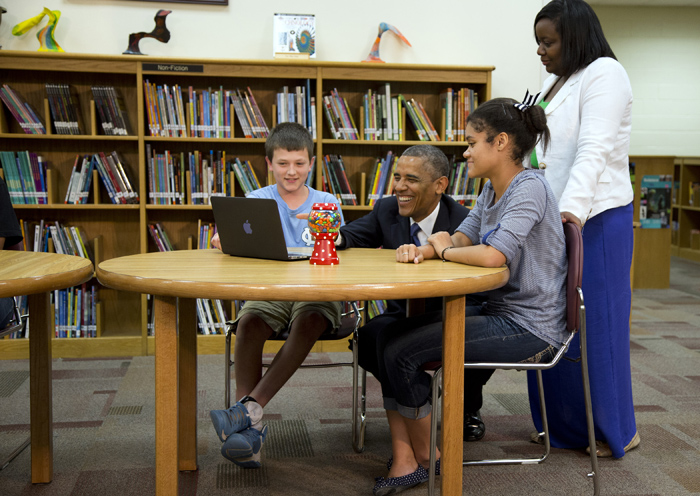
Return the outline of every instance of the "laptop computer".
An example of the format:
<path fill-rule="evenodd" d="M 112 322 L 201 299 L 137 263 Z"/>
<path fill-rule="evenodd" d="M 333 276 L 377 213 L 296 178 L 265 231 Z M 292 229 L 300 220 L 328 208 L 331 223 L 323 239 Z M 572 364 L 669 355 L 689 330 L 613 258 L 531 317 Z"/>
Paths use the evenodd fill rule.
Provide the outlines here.
<path fill-rule="evenodd" d="M 277 205 L 274 199 L 266 199 L 235 197 L 211 197 L 211 203 L 223 253 L 234 256 L 285 261 L 298 260 L 305 260 L 311 257 L 313 247 L 301 247 L 287 248 Z"/>

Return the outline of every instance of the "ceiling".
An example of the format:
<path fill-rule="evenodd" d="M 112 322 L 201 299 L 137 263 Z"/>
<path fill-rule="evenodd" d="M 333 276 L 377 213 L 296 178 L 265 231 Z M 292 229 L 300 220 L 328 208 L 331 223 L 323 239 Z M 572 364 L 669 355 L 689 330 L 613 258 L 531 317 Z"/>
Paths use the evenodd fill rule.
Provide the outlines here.
<path fill-rule="evenodd" d="M 700 7 L 700 0 L 588 0 L 588 3 L 592 5 L 619 6 L 644 6 L 667 7 L 675 7 L 679 6 L 694 7 Z"/>

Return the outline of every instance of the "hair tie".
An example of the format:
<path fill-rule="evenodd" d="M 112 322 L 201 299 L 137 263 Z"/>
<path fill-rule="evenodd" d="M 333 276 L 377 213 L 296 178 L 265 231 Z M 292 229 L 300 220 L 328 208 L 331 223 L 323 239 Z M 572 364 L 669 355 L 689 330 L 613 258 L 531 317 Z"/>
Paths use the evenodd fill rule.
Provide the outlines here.
<path fill-rule="evenodd" d="M 534 105 L 539 96 L 541 92 L 534 95 L 530 95 L 528 90 L 526 90 L 526 94 L 524 98 L 522 103 L 515 103 L 513 106 L 522 112 L 523 112 L 530 107 Z"/>

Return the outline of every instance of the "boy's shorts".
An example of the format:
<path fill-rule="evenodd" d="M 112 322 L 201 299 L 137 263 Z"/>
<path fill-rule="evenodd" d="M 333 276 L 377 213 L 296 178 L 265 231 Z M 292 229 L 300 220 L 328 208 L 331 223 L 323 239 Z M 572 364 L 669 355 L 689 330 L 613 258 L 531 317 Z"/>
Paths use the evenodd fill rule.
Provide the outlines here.
<path fill-rule="evenodd" d="M 270 326 L 276 335 L 284 330 L 302 313 L 310 311 L 315 311 L 322 314 L 330 323 L 327 330 L 331 329 L 336 330 L 340 325 L 341 320 L 342 302 L 303 302 L 281 301 L 246 301 L 242 308 L 238 314 L 235 322 L 238 322 L 243 315 L 250 313 L 260 317 L 266 324 Z"/>

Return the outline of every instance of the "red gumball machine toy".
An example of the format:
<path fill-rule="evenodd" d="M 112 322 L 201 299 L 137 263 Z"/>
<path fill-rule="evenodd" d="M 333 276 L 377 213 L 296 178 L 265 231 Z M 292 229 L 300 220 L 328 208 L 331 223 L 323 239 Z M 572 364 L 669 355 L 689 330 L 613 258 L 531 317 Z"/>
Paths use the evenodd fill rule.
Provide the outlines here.
<path fill-rule="evenodd" d="M 340 262 L 336 252 L 334 241 L 337 237 L 341 221 L 341 217 L 338 207 L 335 203 L 314 203 L 312 211 L 309 215 L 308 222 L 311 234 L 314 236 L 315 242 L 312 255 L 310 259 L 310 264 L 315 265 L 336 265 Z"/>

